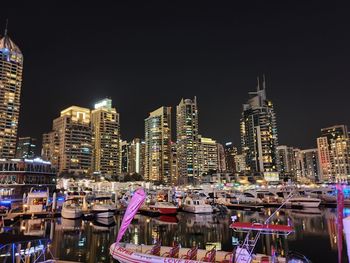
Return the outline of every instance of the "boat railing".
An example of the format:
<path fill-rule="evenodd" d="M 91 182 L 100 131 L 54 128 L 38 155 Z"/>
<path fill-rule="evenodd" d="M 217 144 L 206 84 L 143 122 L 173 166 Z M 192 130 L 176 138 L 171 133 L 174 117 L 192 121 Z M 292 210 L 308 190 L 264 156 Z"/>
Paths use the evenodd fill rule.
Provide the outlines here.
<path fill-rule="evenodd" d="M 186 255 L 182 256 L 183 259 L 192 260 L 197 260 L 198 246 L 195 246 L 193 247 L 187 251 Z"/>

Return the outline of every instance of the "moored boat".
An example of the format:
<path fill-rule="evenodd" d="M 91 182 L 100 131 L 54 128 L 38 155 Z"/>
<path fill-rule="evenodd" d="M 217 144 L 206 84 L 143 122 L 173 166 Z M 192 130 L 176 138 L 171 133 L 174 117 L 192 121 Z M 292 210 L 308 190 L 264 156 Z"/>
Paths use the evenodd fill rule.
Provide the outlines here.
<path fill-rule="evenodd" d="M 206 204 L 204 200 L 199 198 L 193 198 L 188 196 L 187 198 L 186 196 L 183 206 L 183 211 L 184 211 L 197 214 L 198 213 L 213 213 L 213 209 L 211 205 L 207 204 Z"/>
<path fill-rule="evenodd" d="M 149 205 L 149 208 L 152 210 L 158 211 L 160 214 L 165 215 L 174 214 L 172 215 L 177 214 L 178 208 L 173 204 L 169 202 L 157 202 L 153 205 Z"/>

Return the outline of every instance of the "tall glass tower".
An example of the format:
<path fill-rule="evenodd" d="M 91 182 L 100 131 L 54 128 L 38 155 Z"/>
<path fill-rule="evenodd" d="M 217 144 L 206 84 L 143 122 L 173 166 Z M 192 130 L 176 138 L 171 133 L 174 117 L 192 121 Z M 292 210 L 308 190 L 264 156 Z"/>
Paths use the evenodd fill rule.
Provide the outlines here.
<path fill-rule="evenodd" d="M 195 96 L 193 100 L 189 99 L 182 99 L 176 109 L 177 137 L 177 158 L 178 164 L 179 184 L 193 184 L 197 182 L 199 178 L 199 168 L 198 157 L 199 147 L 198 124 L 198 115 L 197 100 Z"/>
<path fill-rule="evenodd" d="M 263 175 L 268 180 L 278 180 L 277 167 L 277 152 L 278 140 L 276 118 L 273 105 L 271 101 L 266 98 L 265 79 L 264 77 L 263 82 L 262 89 L 260 89 L 260 82 L 258 77 L 258 83 L 256 92 L 249 92 L 250 99 L 243 106 L 243 110 L 241 120 L 241 138 L 242 152 L 245 154 L 247 171 L 250 175 Z"/>
<path fill-rule="evenodd" d="M 0 158 L 11 158 L 15 157 L 18 122 L 20 107 L 20 98 L 22 82 L 23 61 L 23 57 L 22 53 L 15 43 L 11 40 L 7 34 L 7 30 L 5 30 L 5 34 L 0 40 Z"/>

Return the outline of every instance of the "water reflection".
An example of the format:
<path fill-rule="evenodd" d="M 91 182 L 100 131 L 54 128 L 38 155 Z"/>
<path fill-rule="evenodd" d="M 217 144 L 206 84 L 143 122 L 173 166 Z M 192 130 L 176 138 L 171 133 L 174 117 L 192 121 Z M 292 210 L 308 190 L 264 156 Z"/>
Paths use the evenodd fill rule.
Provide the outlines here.
<path fill-rule="evenodd" d="M 231 215 L 236 215 L 239 221 L 250 222 L 263 221 L 273 213 L 273 209 L 267 209 L 261 212 L 239 211 L 232 211 L 227 215 L 200 215 L 180 213 L 176 216 L 165 216 L 154 218 L 138 215 L 136 216 L 125 235 L 123 240 L 139 244 L 150 244 L 160 238 L 163 245 L 170 245 L 175 241 L 179 242 L 184 247 L 190 247 L 194 245 L 204 248 L 207 243 L 219 242 L 223 250 L 230 251 L 233 247 L 233 241 L 244 239 L 245 234 L 235 232 L 229 228 Z M 27 235 L 33 235 L 50 237 L 52 241 L 51 250 L 54 256 L 63 260 L 86 262 L 112 262 L 108 253 L 109 246 L 115 240 L 121 220 L 120 215 L 113 218 L 92 221 L 74 220 L 60 218 L 52 220 L 38 219 L 22 220 L 15 229 Z M 338 245 L 337 232 L 337 222 L 336 209 L 314 209 L 310 210 L 281 210 L 274 218 L 273 223 L 284 224 L 290 224 L 295 227 L 295 232 L 287 237 L 275 235 L 262 235 L 257 245 L 257 252 L 270 254 L 272 246 L 282 257 L 290 251 L 297 251 L 306 255 L 314 262 L 337 262 L 337 249 Z M 342 256 L 343 262 L 347 262 L 346 249 Z"/>

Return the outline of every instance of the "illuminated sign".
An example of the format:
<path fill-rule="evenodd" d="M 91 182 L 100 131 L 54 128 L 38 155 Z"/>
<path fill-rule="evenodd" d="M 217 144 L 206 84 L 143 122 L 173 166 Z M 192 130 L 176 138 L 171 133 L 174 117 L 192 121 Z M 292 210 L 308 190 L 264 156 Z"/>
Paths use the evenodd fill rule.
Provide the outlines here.
<path fill-rule="evenodd" d="M 105 99 L 103 100 L 102 100 L 96 103 L 94 106 L 95 109 L 104 108 L 104 107 L 107 108 L 111 108 L 112 104 L 111 106 L 112 102 L 111 99 Z"/>

